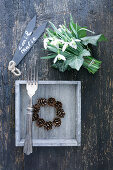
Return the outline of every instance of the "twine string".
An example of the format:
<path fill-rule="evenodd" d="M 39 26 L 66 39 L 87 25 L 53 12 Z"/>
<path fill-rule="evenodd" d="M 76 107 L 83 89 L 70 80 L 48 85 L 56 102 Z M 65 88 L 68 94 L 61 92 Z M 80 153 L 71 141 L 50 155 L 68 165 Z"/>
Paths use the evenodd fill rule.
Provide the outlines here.
<path fill-rule="evenodd" d="M 96 60 L 93 59 L 89 64 L 88 66 L 91 66 L 94 62 Z"/>
<path fill-rule="evenodd" d="M 16 64 L 13 60 L 9 62 L 8 69 L 10 71 L 16 76 L 20 76 L 21 74 L 20 70 L 16 68 Z"/>

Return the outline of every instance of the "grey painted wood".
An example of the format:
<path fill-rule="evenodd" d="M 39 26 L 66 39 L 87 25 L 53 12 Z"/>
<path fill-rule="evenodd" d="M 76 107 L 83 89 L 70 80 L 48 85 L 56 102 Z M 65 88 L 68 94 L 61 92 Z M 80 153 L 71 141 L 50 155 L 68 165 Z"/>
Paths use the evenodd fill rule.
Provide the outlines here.
<path fill-rule="evenodd" d="M 47 131 L 42 128 L 38 128 L 35 124 L 35 122 L 33 122 L 32 132 L 33 138 L 33 146 L 80 146 L 81 142 L 81 82 L 79 81 L 39 81 L 39 86 L 37 91 L 34 97 L 33 98 L 33 103 L 35 104 L 37 100 L 37 98 L 45 97 L 46 98 L 53 97 L 57 100 L 61 101 L 63 104 L 63 108 L 66 113 L 65 117 L 63 118 L 62 119 L 62 123 L 61 127 L 55 128 L 51 129 L 53 130 Z M 23 146 L 25 137 L 26 116 L 27 110 L 26 110 L 28 103 L 28 97 L 26 89 L 26 81 L 18 80 L 15 83 L 15 95 L 16 93 L 15 100 L 15 134 L 16 146 Z M 54 108 L 50 107 L 42 107 L 40 113 L 39 113 L 41 117 L 48 121 L 48 120 L 52 120 L 55 116 L 55 112 Z"/>

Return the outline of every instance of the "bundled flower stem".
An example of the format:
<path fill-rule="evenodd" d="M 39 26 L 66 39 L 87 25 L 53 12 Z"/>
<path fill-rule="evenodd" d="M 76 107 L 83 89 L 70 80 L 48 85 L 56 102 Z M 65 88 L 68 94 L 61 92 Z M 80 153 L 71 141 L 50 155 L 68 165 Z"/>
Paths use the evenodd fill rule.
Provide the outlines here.
<path fill-rule="evenodd" d="M 50 22 L 52 29 L 48 28 L 46 33 L 44 36 L 44 47 L 46 51 L 47 49 L 50 53 L 48 56 L 44 57 L 41 58 L 44 59 L 49 59 L 54 58 L 53 63 L 53 67 L 58 69 L 63 72 L 66 70 L 75 69 L 78 71 L 80 70 L 81 66 L 82 66 L 88 70 L 89 72 L 95 74 L 93 73 L 97 72 L 100 67 L 101 63 L 101 61 L 99 61 L 92 57 L 91 50 L 88 46 L 89 44 L 96 45 L 98 44 L 96 43 L 100 41 L 104 41 L 107 39 L 101 34 L 99 35 L 87 36 L 87 32 L 94 34 L 94 32 L 89 30 L 88 29 L 84 27 L 80 27 L 77 23 L 75 24 L 72 17 L 71 15 L 70 20 L 69 28 L 68 29 L 65 22 L 64 25 L 60 25 L 58 29 L 56 28 L 54 24 Z"/>
<path fill-rule="evenodd" d="M 101 61 L 99 61 L 93 58 L 94 57 L 86 56 L 88 57 L 84 57 L 84 60 L 83 67 L 86 68 L 89 72 L 94 74 L 100 67 L 101 63 Z"/>

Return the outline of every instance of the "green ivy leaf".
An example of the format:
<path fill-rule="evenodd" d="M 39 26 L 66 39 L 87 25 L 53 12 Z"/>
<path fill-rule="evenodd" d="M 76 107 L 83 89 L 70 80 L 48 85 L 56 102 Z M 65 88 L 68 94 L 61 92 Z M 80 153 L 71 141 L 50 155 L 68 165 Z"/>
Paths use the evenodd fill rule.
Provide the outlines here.
<path fill-rule="evenodd" d="M 78 34 L 78 38 L 81 38 L 86 37 L 87 33 L 87 31 L 85 30 L 79 30 L 81 31 L 77 32 Z M 85 27 L 84 26 L 84 28 L 85 28 Z"/>
<path fill-rule="evenodd" d="M 100 42 L 103 41 L 107 41 L 107 39 L 102 33 L 101 36 L 98 41 Z"/>
<path fill-rule="evenodd" d="M 87 31 L 84 29 L 87 29 L 87 27 L 82 27 L 76 23 L 76 27 L 78 36 L 78 38 L 82 38 L 86 36 L 87 35 Z"/>
<path fill-rule="evenodd" d="M 83 56 L 90 56 L 91 55 L 89 51 L 85 49 L 83 49 L 79 54 L 79 56 L 76 56 L 76 55 L 72 57 L 69 59 L 69 58 L 65 61 L 67 64 L 68 65 L 72 68 L 77 70 L 78 72 L 83 64 L 84 60 Z"/>
<path fill-rule="evenodd" d="M 76 56 L 68 60 L 66 60 L 67 64 L 72 68 L 77 70 L 78 72 L 80 70 L 81 66 L 82 66 L 84 61 L 83 57 L 80 57 Z"/>
<path fill-rule="evenodd" d="M 93 36 L 89 36 L 81 38 L 83 44 L 86 45 L 91 44 L 96 46 L 98 41 L 102 41 L 107 39 L 104 39 L 104 38 L 102 34 L 99 35 Z"/>
<path fill-rule="evenodd" d="M 66 61 L 60 61 L 62 60 L 58 61 L 54 64 L 53 63 L 52 67 L 57 69 L 62 72 L 66 71 L 68 68 L 69 67 Z"/>
<path fill-rule="evenodd" d="M 84 49 L 82 50 L 84 51 L 80 52 L 79 56 L 81 57 L 86 56 L 91 56 L 90 52 L 88 50 Z"/>

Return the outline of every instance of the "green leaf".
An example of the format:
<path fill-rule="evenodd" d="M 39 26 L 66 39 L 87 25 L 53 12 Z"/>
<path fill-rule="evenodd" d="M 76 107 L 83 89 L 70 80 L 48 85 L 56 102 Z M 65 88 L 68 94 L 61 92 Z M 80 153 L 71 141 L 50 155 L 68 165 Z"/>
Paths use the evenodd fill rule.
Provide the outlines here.
<path fill-rule="evenodd" d="M 78 32 L 83 30 L 86 31 L 90 32 L 91 33 L 95 34 L 95 32 L 88 29 L 84 27 L 83 27 L 79 29 Z"/>
<path fill-rule="evenodd" d="M 65 50 L 66 51 L 62 52 L 62 49 L 59 48 L 59 53 L 66 57 L 66 58 L 70 58 L 70 57 L 74 56 L 74 54 L 69 52 Z M 57 54 L 58 54 L 58 49 L 56 47 L 52 46 L 48 46 L 48 50 L 53 52 Z"/>
<path fill-rule="evenodd" d="M 47 36 L 44 32 L 44 37 L 43 35 L 44 39 L 48 37 Z"/>
<path fill-rule="evenodd" d="M 70 16 L 70 26 L 69 24 L 70 29 L 77 38 L 81 38 L 86 37 L 87 33 L 87 31 L 93 33 L 95 33 L 87 29 L 87 27 L 82 27 L 77 24 L 78 23 L 75 24 L 71 15 Z"/>
<path fill-rule="evenodd" d="M 51 26 L 54 30 L 56 34 L 57 34 L 62 38 L 63 38 L 64 41 L 66 37 L 58 30 L 52 22 L 49 22 Z"/>
<path fill-rule="evenodd" d="M 68 34 L 66 29 L 65 28 L 64 26 L 62 29 L 61 27 L 61 31 L 64 36 L 65 36 L 68 41 L 72 40 L 69 38 L 71 38 L 69 34 Z"/>
<path fill-rule="evenodd" d="M 63 26 L 63 27 L 70 38 L 73 38 L 73 36 L 70 30 L 64 25 Z"/>
<path fill-rule="evenodd" d="M 49 59 L 57 57 L 56 56 L 56 54 L 52 55 L 43 57 L 40 58 L 42 59 Z"/>
<path fill-rule="evenodd" d="M 87 27 L 82 27 L 76 23 L 76 28 L 78 36 L 78 38 L 82 38 L 86 36 L 87 34 L 87 30 L 86 32 Z"/>
<path fill-rule="evenodd" d="M 49 46 L 47 47 L 49 51 L 51 51 L 55 53 L 58 53 L 58 49 L 56 47 L 52 46 Z"/>
<path fill-rule="evenodd" d="M 71 68 L 76 69 L 78 72 L 80 70 L 81 66 L 82 66 L 84 61 L 83 57 L 80 57 L 76 56 L 70 59 L 71 60 L 66 60 L 68 64 Z"/>
<path fill-rule="evenodd" d="M 83 29 L 87 29 L 84 27 L 82 27 L 77 24 L 78 23 L 75 24 L 73 20 L 72 15 L 70 15 L 70 22 L 69 26 L 71 31 L 74 33 L 77 38 L 81 38 L 86 36 L 86 33 L 87 31 Z M 81 29 L 81 30 L 80 31 L 80 29 Z"/>
<path fill-rule="evenodd" d="M 77 33 L 72 23 L 70 23 L 70 27 L 76 38 L 77 36 L 78 38 Z"/>
<path fill-rule="evenodd" d="M 78 38 L 77 29 L 76 30 L 76 25 L 73 20 L 72 15 L 70 15 L 70 22 L 69 27 L 75 37 Z"/>
<path fill-rule="evenodd" d="M 52 67 L 57 69 L 62 72 L 66 71 L 68 69 L 68 65 L 67 62 L 63 61 L 59 60 L 61 61 L 57 61 L 54 65 L 53 63 Z"/>
<path fill-rule="evenodd" d="M 49 37 L 54 37 L 54 34 L 47 28 L 46 30 Z"/>
<path fill-rule="evenodd" d="M 79 55 L 79 53 L 78 49 L 75 49 L 70 46 L 68 46 L 65 51 L 66 53 L 66 51 L 70 53 L 70 55 Z"/>
<path fill-rule="evenodd" d="M 102 33 L 101 36 L 98 41 L 100 42 L 103 41 L 107 41 L 107 39 Z"/>
<path fill-rule="evenodd" d="M 56 34 L 52 29 L 48 28 L 48 29 L 53 35 L 57 35 Z"/>
<path fill-rule="evenodd" d="M 86 37 L 87 33 L 87 31 L 85 30 L 81 30 L 77 32 L 78 34 L 78 38 L 81 38 Z"/>
<path fill-rule="evenodd" d="M 90 52 L 88 50 L 84 49 L 82 50 L 84 51 L 80 52 L 79 56 L 81 57 L 86 56 L 91 56 Z"/>
<path fill-rule="evenodd" d="M 97 45 L 97 42 L 100 41 L 101 41 L 101 35 L 103 37 L 103 35 L 101 34 L 99 35 L 93 36 L 89 36 L 81 38 L 83 44 L 86 45 L 90 44 L 95 45 Z M 102 39 L 103 39 L 104 38 L 102 38 Z"/>

